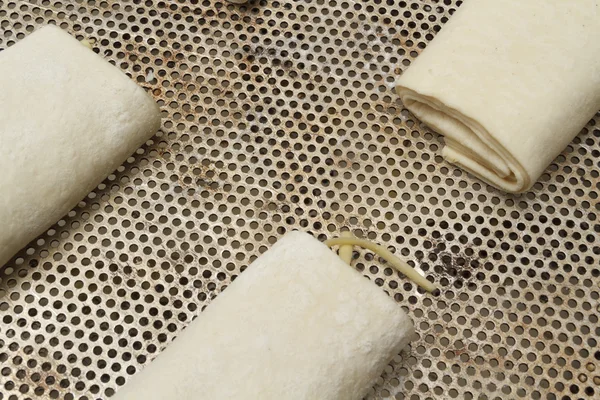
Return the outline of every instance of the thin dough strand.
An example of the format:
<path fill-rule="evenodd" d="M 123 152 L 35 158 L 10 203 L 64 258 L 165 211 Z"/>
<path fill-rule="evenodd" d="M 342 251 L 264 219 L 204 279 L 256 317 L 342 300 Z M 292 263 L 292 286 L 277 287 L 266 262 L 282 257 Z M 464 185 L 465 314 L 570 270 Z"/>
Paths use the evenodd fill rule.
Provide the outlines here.
<path fill-rule="evenodd" d="M 340 237 L 338 238 L 330 239 L 324 242 L 328 247 L 340 246 L 340 258 L 342 255 L 342 247 L 347 246 L 357 246 L 365 248 L 372 251 L 379 256 L 384 259 L 397 270 L 425 290 L 431 293 L 437 291 L 437 287 L 404 261 L 400 259 L 384 247 L 367 240 L 361 239 L 354 237 Z"/>
<path fill-rule="evenodd" d="M 352 257 L 353 252 L 352 245 L 341 245 L 339 248 L 339 257 L 346 263 L 350 265 L 351 265 Z M 355 237 L 351 232 L 345 231 L 341 233 L 340 237 L 343 238 L 355 238 Z"/>

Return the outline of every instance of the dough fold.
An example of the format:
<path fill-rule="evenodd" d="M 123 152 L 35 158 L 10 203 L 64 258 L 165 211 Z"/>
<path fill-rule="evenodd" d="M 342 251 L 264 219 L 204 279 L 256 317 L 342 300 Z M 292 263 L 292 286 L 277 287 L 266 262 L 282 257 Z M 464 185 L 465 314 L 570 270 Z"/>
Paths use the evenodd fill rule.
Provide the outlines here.
<path fill-rule="evenodd" d="M 0 159 L 0 266 L 4 265 L 15 253 L 65 215 L 160 128 L 160 110 L 152 98 L 123 73 L 58 27 L 48 26 L 35 32 L 12 47 L 0 52 L 0 140 L 2 152 Z"/>
<path fill-rule="evenodd" d="M 199 399 L 324 400 L 361 400 L 394 356 L 407 345 L 414 333 L 413 324 L 401 307 L 374 284 L 344 262 L 327 247 L 306 233 L 292 232 L 287 234 L 268 251 L 257 259 L 221 294 L 153 361 L 116 392 L 115 400 L 195 400 Z"/>
<path fill-rule="evenodd" d="M 444 135 L 446 144 L 442 151 L 444 158 L 492 185 L 507 192 L 522 192 L 529 189 L 552 161 L 582 129 L 600 108 L 600 0 L 470 0 L 460 7 L 436 37 L 398 80 L 396 89 L 406 108 L 434 130 Z"/>

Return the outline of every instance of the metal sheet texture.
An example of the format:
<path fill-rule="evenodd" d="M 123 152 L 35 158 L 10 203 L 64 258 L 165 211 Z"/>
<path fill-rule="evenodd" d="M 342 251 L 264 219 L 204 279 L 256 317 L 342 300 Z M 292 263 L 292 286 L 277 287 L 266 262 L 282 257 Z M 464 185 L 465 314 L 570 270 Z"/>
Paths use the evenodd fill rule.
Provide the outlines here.
<path fill-rule="evenodd" d="M 325 240 L 345 229 L 385 245 L 431 277 L 443 290 L 439 297 L 426 295 L 367 251 L 354 251 L 354 265 L 410 313 L 418 333 L 411 346 L 396 357 L 370 392 L 371 399 L 600 399 L 600 298 L 600 202 L 600 113 L 551 165 L 530 193 L 506 195 L 443 161 L 438 154 L 443 141 L 405 110 L 392 89 L 394 80 L 418 56 L 462 2 L 454 0 L 253 0 L 242 6 L 216 0 L 0 0 L 0 49 L 6 49 L 43 24 L 57 24 L 79 38 L 93 39 L 95 50 L 156 96 L 164 116 L 162 130 L 59 222 L 20 252 L 0 271 L 0 399 L 107 399 L 164 349 L 239 273 L 287 231 L 301 228 Z"/>

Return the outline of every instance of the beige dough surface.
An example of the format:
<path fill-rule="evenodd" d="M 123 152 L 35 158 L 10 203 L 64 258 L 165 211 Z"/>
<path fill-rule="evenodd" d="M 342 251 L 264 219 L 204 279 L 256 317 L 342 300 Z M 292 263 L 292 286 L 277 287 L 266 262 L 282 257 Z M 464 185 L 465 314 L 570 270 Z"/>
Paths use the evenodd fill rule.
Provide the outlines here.
<path fill-rule="evenodd" d="M 0 159 L 0 266 L 4 265 L 15 253 L 65 215 L 159 129 L 160 123 L 160 111 L 152 98 L 123 73 L 56 26 L 46 26 L 0 53 L 0 140 L 2 152 Z"/>
<path fill-rule="evenodd" d="M 221 294 L 153 361 L 116 392 L 115 400 L 195 400 L 199 399 L 324 400 L 359 400 L 372 386 L 390 361 L 410 340 L 414 332 L 412 322 L 397 303 L 384 293 L 382 289 L 345 263 L 327 247 L 306 233 L 292 232 L 287 234 L 269 250 L 255 261 Z"/>
<path fill-rule="evenodd" d="M 471 0 L 464 3 L 436 37 L 397 81 L 397 91 L 406 107 L 418 118 L 434 130 L 446 136 L 446 147 L 441 151 L 444 157 L 487 182 L 507 192 L 522 192 L 528 190 L 552 162 L 600 109 L 600 0 Z"/>

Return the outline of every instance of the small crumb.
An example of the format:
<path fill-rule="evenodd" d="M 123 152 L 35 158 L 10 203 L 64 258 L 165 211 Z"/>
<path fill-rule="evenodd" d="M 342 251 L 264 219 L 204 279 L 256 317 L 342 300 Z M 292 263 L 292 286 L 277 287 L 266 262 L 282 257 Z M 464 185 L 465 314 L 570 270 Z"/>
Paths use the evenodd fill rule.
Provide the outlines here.
<path fill-rule="evenodd" d="M 95 42 L 95 40 L 91 38 L 87 38 L 89 39 L 83 39 L 79 42 L 90 49 L 93 49 L 93 46 Z"/>
<path fill-rule="evenodd" d="M 580 374 L 578 377 L 579 381 L 583 383 L 585 383 L 587 380 L 587 376 L 584 374 Z"/>
<path fill-rule="evenodd" d="M 589 363 L 586 365 L 586 369 L 591 372 L 595 371 L 596 367 L 595 364 L 591 363 Z"/>
<path fill-rule="evenodd" d="M 599 385 L 600 385 L 600 376 L 595 376 L 593 380 L 594 382 L 594 384 Z"/>
<path fill-rule="evenodd" d="M 145 79 L 146 82 L 149 83 L 150 83 L 155 80 L 155 76 L 153 70 L 151 69 L 150 68 L 147 72 Z"/>

